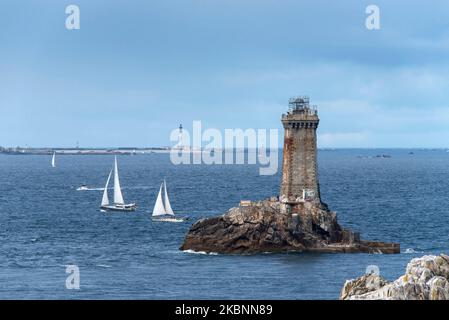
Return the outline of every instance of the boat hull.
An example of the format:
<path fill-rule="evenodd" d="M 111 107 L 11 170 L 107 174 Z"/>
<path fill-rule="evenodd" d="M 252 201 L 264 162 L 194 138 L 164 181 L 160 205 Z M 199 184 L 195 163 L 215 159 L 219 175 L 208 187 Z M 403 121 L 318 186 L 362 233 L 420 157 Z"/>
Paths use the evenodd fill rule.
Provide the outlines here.
<path fill-rule="evenodd" d="M 126 204 L 124 205 L 115 205 L 101 206 L 100 209 L 110 211 L 117 211 L 128 212 L 135 211 L 137 207 L 137 205 L 135 204 Z"/>
<path fill-rule="evenodd" d="M 157 222 L 170 222 L 175 223 L 184 222 L 190 219 L 187 217 L 154 217 L 153 216 L 152 221 Z"/>

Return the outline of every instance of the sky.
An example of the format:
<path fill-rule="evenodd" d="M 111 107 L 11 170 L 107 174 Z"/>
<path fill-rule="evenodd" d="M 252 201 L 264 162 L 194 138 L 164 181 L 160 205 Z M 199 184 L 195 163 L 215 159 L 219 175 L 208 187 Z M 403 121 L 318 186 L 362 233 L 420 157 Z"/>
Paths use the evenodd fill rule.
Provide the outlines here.
<path fill-rule="evenodd" d="M 146 0 L 70 0 L 2 0 L 0 6 L 0 146 L 71 147 L 78 142 L 81 147 L 170 146 L 170 132 L 182 123 L 188 131 L 194 120 L 201 120 L 203 128 L 282 129 L 280 117 L 288 108 L 288 98 L 298 95 L 309 95 L 312 104 L 317 104 L 321 121 L 318 131 L 318 147 L 373 148 L 387 147 L 422 148 L 449 147 L 449 2 L 445 0 L 410 1 L 364 0 Z M 80 7 L 80 30 L 67 30 L 65 8 L 72 3 Z M 367 5 L 376 4 L 380 10 L 380 30 L 368 30 L 365 25 Z"/>

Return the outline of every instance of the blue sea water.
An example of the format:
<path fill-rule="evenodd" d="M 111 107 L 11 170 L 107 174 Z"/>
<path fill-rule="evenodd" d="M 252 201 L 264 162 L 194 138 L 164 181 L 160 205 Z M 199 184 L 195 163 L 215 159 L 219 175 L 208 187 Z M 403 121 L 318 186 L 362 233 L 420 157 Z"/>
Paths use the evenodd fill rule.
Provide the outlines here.
<path fill-rule="evenodd" d="M 96 188 L 102 188 L 113 162 L 113 156 L 58 156 L 56 169 L 50 167 L 50 156 L 0 155 L 0 299 L 337 299 L 345 280 L 361 276 L 369 265 L 377 265 L 382 275 L 391 281 L 403 273 L 407 262 L 414 257 L 449 252 L 449 210 L 447 205 L 449 185 L 449 154 L 443 150 L 415 150 L 412 156 L 408 150 L 335 150 L 319 152 L 319 168 L 322 197 L 337 214 L 341 225 L 360 232 L 365 239 L 400 242 L 402 247 L 401 255 L 337 254 L 264 254 L 251 256 L 194 254 L 178 250 L 190 226 L 195 220 L 224 213 L 243 199 L 263 199 L 278 193 L 280 176 L 259 176 L 256 165 L 172 165 L 167 154 L 119 157 L 121 180 L 125 200 L 139 203 L 138 212 L 126 214 L 99 212 L 102 191 L 75 191 L 83 183 Z M 174 211 L 192 216 L 192 221 L 180 224 L 152 223 L 150 215 L 162 178 L 167 179 Z M 66 290 L 66 264 L 80 267 L 80 290 Z M 371 158 L 382 153 L 390 154 L 392 158 Z"/>

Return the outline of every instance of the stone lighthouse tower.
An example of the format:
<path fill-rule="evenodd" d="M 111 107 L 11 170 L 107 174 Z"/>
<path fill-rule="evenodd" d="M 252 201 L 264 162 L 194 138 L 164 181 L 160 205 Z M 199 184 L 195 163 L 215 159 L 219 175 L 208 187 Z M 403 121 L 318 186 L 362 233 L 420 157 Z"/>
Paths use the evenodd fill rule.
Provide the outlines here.
<path fill-rule="evenodd" d="M 282 121 L 285 132 L 283 155 L 283 166 L 280 197 L 281 202 L 293 204 L 308 201 L 320 202 L 320 193 L 317 168 L 317 137 L 316 132 L 319 122 L 317 107 L 309 105 L 309 98 L 305 96 L 301 97 L 296 97 L 289 100 L 289 111 L 282 115 Z"/>

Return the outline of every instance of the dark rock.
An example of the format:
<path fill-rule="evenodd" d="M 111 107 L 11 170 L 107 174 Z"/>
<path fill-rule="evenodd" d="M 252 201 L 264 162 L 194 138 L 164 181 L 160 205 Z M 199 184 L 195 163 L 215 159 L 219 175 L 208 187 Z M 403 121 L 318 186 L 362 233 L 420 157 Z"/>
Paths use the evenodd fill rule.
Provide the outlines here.
<path fill-rule="evenodd" d="M 281 202 L 268 200 L 253 203 L 249 206 L 233 208 L 227 213 L 221 216 L 200 220 L 193 225 L 188 233 L 184 242 L 180 249 L 206 252 L 250 254 L 264 252 L 312 251 L 325 252 L 338 252 L 399 253 L 399 245 L 374 242 L 360 241 L 357 235 L 348 230 L 343 230 L 337 222 L 336 214 L 330 211 L 326 205 L 321 203 L 317 204 L 310 202 L 301 203 L 295 206 L 293 215 L 289 213 L 284 213 Z"/>

